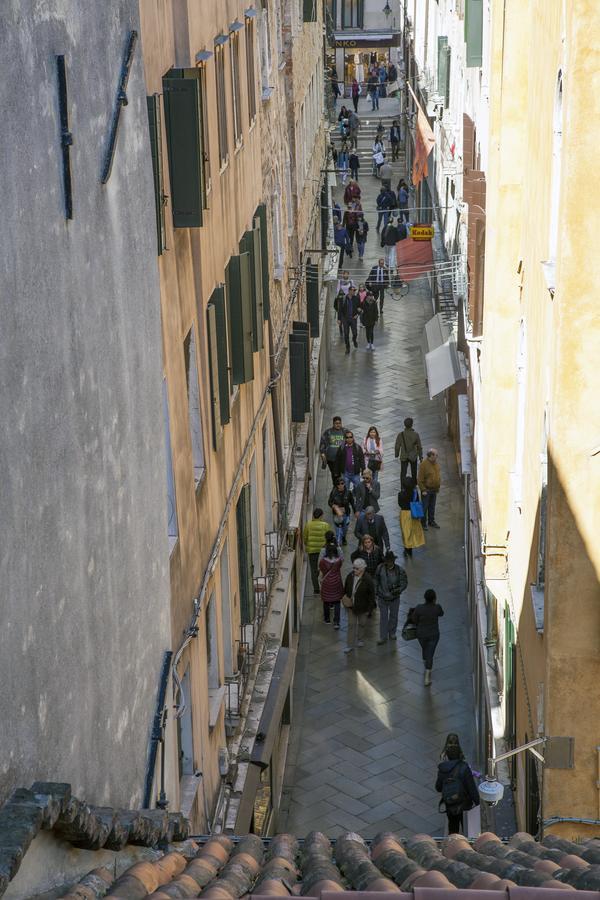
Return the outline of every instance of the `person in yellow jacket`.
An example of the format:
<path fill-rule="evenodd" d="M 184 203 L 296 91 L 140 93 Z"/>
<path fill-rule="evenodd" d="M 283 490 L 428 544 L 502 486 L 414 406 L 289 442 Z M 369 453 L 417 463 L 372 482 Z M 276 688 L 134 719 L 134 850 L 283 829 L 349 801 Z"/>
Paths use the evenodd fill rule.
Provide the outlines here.
<path fill-rule="evenodd" d="M 304 546 L 308 556 L 314 592 L 316 594 L 320 594 L 319 577 L 319 555 L 326 542 L 326 533 L 331 530 L 331 526 L 323 517 L 323 511 L 320 507 L 313 510 L 313 517 L 311 521 L 307 522 L 304 528 L 303 535 Z"/>
<path fill-rule="evenodd" d="M 441 474 L 438 459 L 438 452 L 434 447 L 428 450 L 425 458 L 420 464 L 418 472 L 418 486 L 420 490 L 422 503 L 424 512 L 423 523 L 423 527 L 426 531 L 429 526 L 437 529 L 440 527 L 435 520 L 435 511 L 437 496 L 441 486 Z"/>

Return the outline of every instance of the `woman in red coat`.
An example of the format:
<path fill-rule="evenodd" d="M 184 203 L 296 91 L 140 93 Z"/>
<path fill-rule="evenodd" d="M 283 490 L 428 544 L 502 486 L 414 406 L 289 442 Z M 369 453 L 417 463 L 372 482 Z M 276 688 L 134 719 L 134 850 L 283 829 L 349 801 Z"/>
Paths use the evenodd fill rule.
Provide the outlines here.
<path fill-rule="evenodd" d="M 344 202 L 347 206 L 354 201 L 360 201 L 361 195 L 361 189 L 357 182 L 351 179 L 345 187 L 344 196 Z"/>
<path fill-rule="evenodd" d="M 336 542 L 327 542 L 324 554 L 319 563 L 319 567 L 321 574 L 321 580 L 320 593 L 323 604 L 323 621 L 329 625 L 331 610 L 333 607 L 333 622 L 335 631 L 340 629 L 340 622 L 341 599 L 344 594 L 344 587 L 341 576 L 341 569 L 344 561 Z"/>

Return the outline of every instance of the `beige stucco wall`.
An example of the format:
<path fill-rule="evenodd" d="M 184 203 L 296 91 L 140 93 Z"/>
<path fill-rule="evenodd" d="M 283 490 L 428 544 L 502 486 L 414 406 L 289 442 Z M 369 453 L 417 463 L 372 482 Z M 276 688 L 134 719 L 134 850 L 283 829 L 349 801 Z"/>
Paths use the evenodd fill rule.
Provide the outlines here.
<path fill-rule="evenodd" d="M 574 735 L 577 743 L 574 771 L 546 770 L 544 782 L 544 816 L 599 817 L 596 746 L 600 743 L 600 692 L 593 687 L 600 679 L 600 555 L 592 536 L 597 533 L 598 514 L 590 498 L 598 495 L 600 480 L 597 461 L 591 454 L 600 433 L 596 401 L 600 378 L 587 362 L 597 356 L 600 343 L 594 289 L 599 277 L 594 246 L 598 213 L 588 179 L 594 129 L 588 128 L 594 95 L 591 53 L 600 33 L 600 11 L 591 3 L 579 2 L 565 6 L 566 21 L 561 21 L 561 3 L 493 3 L 490 159 L 484 320 L 482 354 L 482 409 L 485 452 L 478 457 L 483 532 L 488 544 L 507 544 L 507 560 L 497 555 L 486 560 L 486 577 L 507 577 L 510 602 L 520 648 L 517 657 L 517 744 L 541 728 L 549 735 Z M 549 259 L 553 193 L 559 186 L 553 167 L 553 129 L 557 76 L 563 70 L 562 156 L 556 294 L 549 293 L 540 261 Z M 544 429 L 548 438 L 548 529 L 546 549 L 545 622 L 543 637 L 536 633 L 529 586 L 536 580 Z M 521 455 L 522 491 L 516 491 L 514 473 L 518 468 Z M 524 388 L 519 389 L 518 359 L 520 351 Z M 570 826 L 567 833 L 582 833 L 583 827 Z M 517 810 L 523 827 L 524 805 Z"/>

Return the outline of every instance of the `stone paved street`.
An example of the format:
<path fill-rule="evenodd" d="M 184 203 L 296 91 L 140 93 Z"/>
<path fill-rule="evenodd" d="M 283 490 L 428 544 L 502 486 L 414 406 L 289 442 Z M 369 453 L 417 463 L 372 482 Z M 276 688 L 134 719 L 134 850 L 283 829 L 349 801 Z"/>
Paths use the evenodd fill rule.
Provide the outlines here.
<path fill-rule="evenodd" d="M 378 645 L 377 612 L 368 624 L 365 646 L 345 656 L 345 621 L 339 633 L 322 623 L 322 607 L 308 576 L 294 693 L 294 712 L 279 829 L 302 835 L 316 828 L 333 837 L 354 830 L 368 838 L 388 828 L 402 835 L 417 832 L 443 835 L 447 818 L 438 812 L 438 796 L 434 790 L 437 762 L 447 731 L 458 731 L 468 757 L 473 752 L 474 716 L 467 632 L 463 544 L 463 498 L 453 450 L 447 438 L 443 396 L 429 401 L 421 343 L 424 325 L 433 313 L 426 279 L 412 283 L 409 294 L 400 300 L 386 299 L 383 319 L 375 327 L 375 352 L 367 352 L 364 330 L 359 328 L 359 347 L 346 356 L 335 326 L 332 330 L 333 343 L 324 426 L 329 427 L 333 415 L 338 413 L 361 441 L 369 425 L 376 424 L 383 438 L 385 455 L 380 506 L 390 531 L 392 546 L 403 562 L 396 495 L 399 487 L 399 463 L 393 457 L 394 440 L 405 416 L 412 416 L 425 448 L 435 446 L 439 451 L 443 482 L 436 514 L 441 530 L 428 530 L 426 546 L 405 563 L 409 584 L 401 600 L 400 622 L 404 621 L 407 608 L 420 602 L 425 588 L 434 587 L 445 610 L 430 689 L 424 686 L 420 647 L 416 641 Z M 367 213 L 370 229 L 365 261 L 348 260 L 354 280 L 362 281 L 380 253 L 374 212 Z M 363 207 L 373 209 L 380 182 L 370 175 L 366 136 L 362 138 L 361 180 Z M 319 472 L 316 497 L 331 522 L 327 501 L 331 481 L 327 470 Z M 343 576 L 349 571 L 349 557 L 357 543 L 350 530 Z M 394 100 L 383 103 L 380 115 L 394 114 Z M 395 184 L 399 175 L 406 175 L 403 161 L 395 164 Z M 359 108 L 360 118 L 374 118 Z M 335 194 L 343 207 L 341 188 Z"/>

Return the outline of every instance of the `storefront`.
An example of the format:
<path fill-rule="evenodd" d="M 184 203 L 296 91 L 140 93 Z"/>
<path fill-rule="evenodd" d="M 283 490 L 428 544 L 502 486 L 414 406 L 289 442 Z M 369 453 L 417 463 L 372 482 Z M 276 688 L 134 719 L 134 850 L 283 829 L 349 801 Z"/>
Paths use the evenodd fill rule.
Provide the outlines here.
<path fill-rule="evenodd" d="M 400 48 L 400 32 L 363 32 L 351 34 L 340 32 L 334 34 L 334 45 L 333 52 L 328 57 L 328 65 L 334 64 L 340 86 L 343 79 L 344 87 L 344 96 L 350 96 L 350 87 L 354 78 L 360 83 L 364 93 L 364 86 L 369 76 L 369 67 L 373 65 L 387 67 L 392 62 L 397 66 L 399 50 L 391 48 Z"/>

